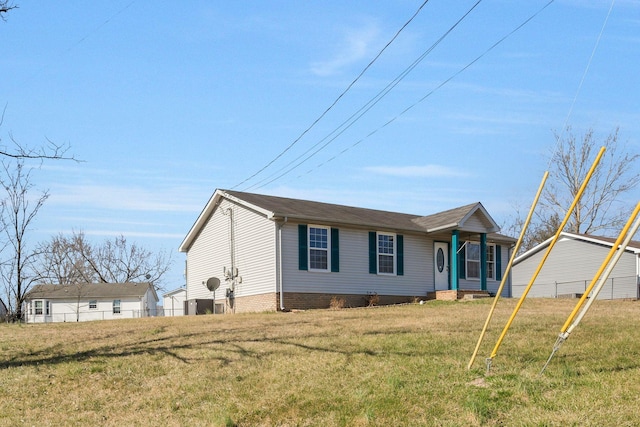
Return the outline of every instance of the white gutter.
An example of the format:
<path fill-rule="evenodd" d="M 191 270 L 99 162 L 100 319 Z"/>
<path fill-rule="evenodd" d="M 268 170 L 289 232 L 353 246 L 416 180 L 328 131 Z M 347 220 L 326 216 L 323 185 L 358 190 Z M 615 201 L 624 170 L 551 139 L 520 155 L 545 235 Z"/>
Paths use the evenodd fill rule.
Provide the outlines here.
<path fill-rule="evenodd" d="M 288 219 L 285 215 L 284 220 L 281 224 L 276 222 L 277 226 L 277 233 L 276 237 L 278 241 L 277 254 L 278 252 L 278 280 L 280 299 L 280 311 L 287 311 L 284 305 L 283 275 L 283 267 L 282 244 L 282 230 L 283 226 L 287 223 Z"/>

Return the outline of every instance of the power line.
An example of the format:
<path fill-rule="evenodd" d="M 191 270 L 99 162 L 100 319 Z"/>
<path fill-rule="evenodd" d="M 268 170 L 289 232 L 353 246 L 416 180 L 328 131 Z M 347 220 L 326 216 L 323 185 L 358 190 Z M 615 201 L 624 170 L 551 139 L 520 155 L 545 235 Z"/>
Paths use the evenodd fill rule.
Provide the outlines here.
<path fill-rule="evenodd" d="M 323 118 L 355 84 L 374 63 L 399 35 L 413 20 L 428 2 L 430 0 L 425 0 L 416 11 L 402 26 L 396 33 L 360 73 L 320 116 L 312 122 L 312 124 L 308 127 L 287 147 L 258 171 L 234 186 L 230 189 L 235 189 L 256 176 L 265 170 L 280 158 L 294 146 Z"/>
<path fill-rule="evenodd" d="M 137 0 L 131 0 L 121 8 L 107 18 L 100 24 L 87 32 L 82 36 L 74 43 L 70 45 L 62 51 L 57 55 L 61 57 L 66 55 L 93 35 L 101 30 L 106 26 L 113 20 L 132 6 Z M 32 80 L 48 67 L 42 66 L 29 76 L 25 79 L 23 83 L 26 83 L 30 80 Z"/>
<path fill-rule="evenodd" d="M 580 81 L 573 100 L 569 109 L 569 111 L 563 128 L 566 128 L 568 122 L 571 115 L 578 96 L 581 89 L 585 80 L 587 74 L 589 70 L 596 51 L 598 47 L 609 18 L 615 3 L 615 0 L 612 0 L 610 7 L 597 39 L 590 56 L 587 64 Z"/>
<path fill-rule="evenodd" d="M 408 67 L 386 86 L 348 118 L 326 136 L 297 157 L 273 173 L 262 180 L 245 189 L 249 190 L 256 187 L 263 188 L 260 185 L 285 169 L 306 155 L 319 145 L 326 141 L 323 145 L 310 156 L 306 158 L 284 174 L 285 175 L 305 162 L 334 141 L 370 110 L 388 94 L 393 89 L 414 69 L 473 11 L 479 4 L 483 0 L 478 0 L 471 8 L 426 50 Z"/>
<path fill-rule="evenodd" d="M 527 24 L 542 12 L 555 1 L 551 0 L 538 10 L 519 25 L 489 47 L 478 56 L 433 89 L 421 98 L 406 108 L 398 114 L 377 128 L 336 155 L 306 172 L 305 175 L 310 173 L 329 163 L 372 136 L 392 123 L 429 97 L 459 75 L 465 71 L 494 49 L 508 38 Z M 281 178 L 294 170 L 321 151 L 328 143 L 315 151 L 303 160 L 276 177 L 257 188 L 261 188 Z M 298 178 L 303 176 L 299 174 Z"/>

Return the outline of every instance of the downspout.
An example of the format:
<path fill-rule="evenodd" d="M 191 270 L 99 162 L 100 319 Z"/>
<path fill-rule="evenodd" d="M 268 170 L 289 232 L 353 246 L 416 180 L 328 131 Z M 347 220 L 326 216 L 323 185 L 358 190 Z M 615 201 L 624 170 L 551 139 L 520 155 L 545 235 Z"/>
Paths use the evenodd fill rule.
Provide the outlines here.
<path fill-rule="evenodd" d="M 283 275 L 283 268 L 282 245 L 282 230 L 283 226 L 287 223 L 288 219 L 285 215 L 283 223 L 277 223 L 277 234 L 278 246 L 277 250 L 278 254 L 278 275 L 280 303 L 280 310 L 284 312 L 287 310 L 284 305 Z"/>

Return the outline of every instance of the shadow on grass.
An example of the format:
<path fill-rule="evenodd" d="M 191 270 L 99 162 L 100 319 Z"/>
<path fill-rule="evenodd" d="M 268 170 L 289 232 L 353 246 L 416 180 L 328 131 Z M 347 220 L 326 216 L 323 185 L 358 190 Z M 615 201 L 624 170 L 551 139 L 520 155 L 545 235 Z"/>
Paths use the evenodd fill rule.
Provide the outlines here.
<path fill-rule="evenodd" d="M 0 370 L 16 367 L 63 364 L 73 362 L 81 362 L 97 358 L 115 358 L 142 355 L 165 355 L 186 364 L 203 359 L 219 361 L 223 366 L 233 362 L 235 358 L 218 355 L 191 357 L 180 354 L 190 350 L 203 349 L 218 353 L 230 353 L 242 358 L 259 359 L 284 350 L 288 346 L 311 352 L 320 352 L 344 355 L 348 357 L 359 355 L 374 357 L 403 356 L 419 356 L 424 354 L 418 351 L 390 351 L 380 348 L 351 348 L 353 344 L 347 343 L 341 346 L 331 345 L 313 345 L 308 342 L 320 339 L 328 339 L 333 343 L 340 341 L 341 336 L 334 334 L 310 334 L 303 337 L 297 336 L 250 338 L 223 338 L 208 339 L 207 331 L 153 338 L 128 344 L 112 344 L 75 352 L 65 352 L 66 344 L 58 343 L 34 352 L 25 351 L 7 360 L 0 360 Z M 254 350 L 247 347 L 257 344 L 268 344 L 265 348 Z M 375 331 L 373 335 L 385 335 L 385 332 Z M 386 335 L 395 335 L 392 330 Z"/>

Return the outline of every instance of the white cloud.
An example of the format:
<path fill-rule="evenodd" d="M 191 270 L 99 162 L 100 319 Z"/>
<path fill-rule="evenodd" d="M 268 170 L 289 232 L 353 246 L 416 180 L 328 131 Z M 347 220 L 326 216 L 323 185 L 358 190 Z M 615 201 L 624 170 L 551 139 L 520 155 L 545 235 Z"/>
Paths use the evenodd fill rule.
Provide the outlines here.
<path fill-rule="evenodd" d="M 369 24 L 363 28 L 348 31 L 341 45 L 344 46 L 331 58 L 324 61 L 319 61 L 311 64 L 311 71 L 315 74 L 321 76 L 327 76 L 339 73 L 343 68 L 356 62 L 369 55 L 371 44 L 376 40 L 380 30 L 374 24 Z"/>
<path fill-rule="evenodd" d="M 198 212 L 202 209 L 201 202 L 185 200 L 185 196 L 188 192 L 181 188 L 151 189 L 129 186 L 83 184 L 81 185 L 60 185 L 51 191 L 51 195 L 47 203 L 61 205 L 73 205 L 85 208 L 94 208 L 124 211 L 133 211 Z"/>
<path fill-rule="evenodd" d="M 445 166 L 430 164 L 432 165 L 412 166 L 400 166 L 396 167 L 382 166 L 374 166 L 364 168 L 367 172 L 390 176 L 405 177 L 418 177 L 422 178 L 427 177 L 433 178 L 438 177 L 461 177 L 468 176 L 468 173 Z"/>

